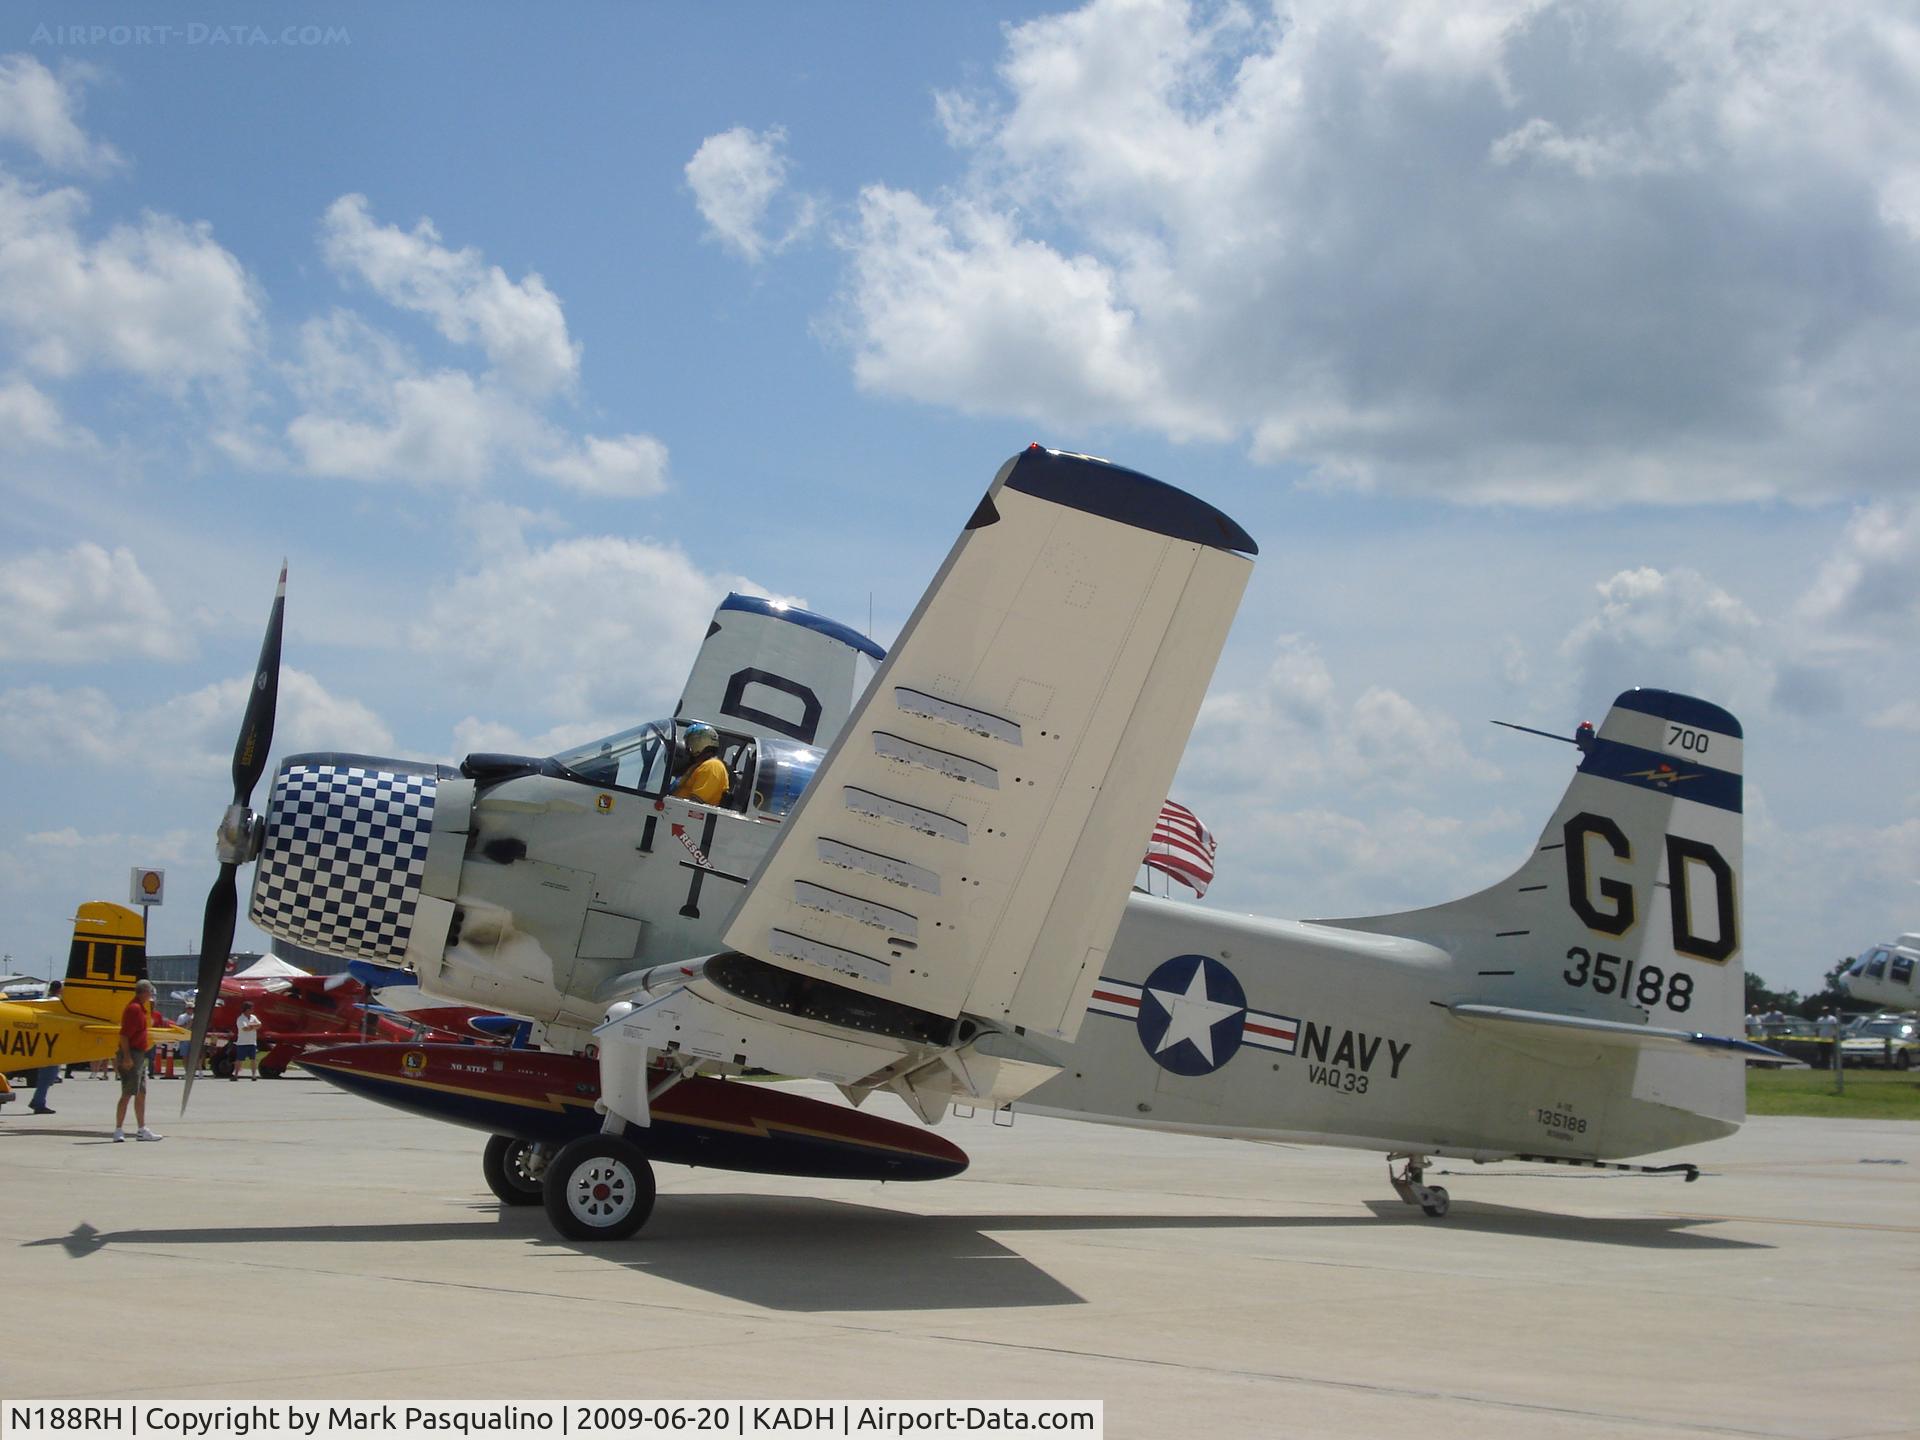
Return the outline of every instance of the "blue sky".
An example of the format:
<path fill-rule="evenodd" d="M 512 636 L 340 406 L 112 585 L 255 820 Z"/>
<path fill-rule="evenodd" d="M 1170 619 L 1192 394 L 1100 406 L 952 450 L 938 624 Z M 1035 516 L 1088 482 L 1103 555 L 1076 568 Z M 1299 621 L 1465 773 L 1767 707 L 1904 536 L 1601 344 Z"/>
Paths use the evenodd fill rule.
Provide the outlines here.
<path fill-rule="evenodd" d="M 890 638 L 999 461 L 1031 440 L 1107 455 L 1205 495 L 1258 537 L 1263 553 L 1179 787 L 1221 838 L 1217 904 L 1287 916 L 1357 914 L 1440 900 L 1500 877 L 1519 860 L 1560 791 L 1571 751 L 1486 726 L 1495 716 L 1566 731 L 1634 683 L 1685 689 L 1730 706 L 1748 727 L 1747 964 L 1775 983 L 1809 987 L 1832 959 L 1917 922 L 1920 516 L 1910 399 L 1920 327 L 1920 32 L 1900 6 L 1504 3 L 1247 5 L 1098 0 L 1076 6 L 569 6 L 562 19 L 491 7 L 299 7 L 179 6 L 10 6 L 0 29 L 0 937 L 18 969 L 58 956 L 76 903 L 121 892 L 133 863 L 168 867 L 155 945 L 182 949 L 196 932 L 239 700 L 281 555 L 292 563 L 280 751 L 327 746 L 453 760 L 470 748 L 553 748 L 669 709 L 706 616 L 728 587 L 785 595 Z"/>

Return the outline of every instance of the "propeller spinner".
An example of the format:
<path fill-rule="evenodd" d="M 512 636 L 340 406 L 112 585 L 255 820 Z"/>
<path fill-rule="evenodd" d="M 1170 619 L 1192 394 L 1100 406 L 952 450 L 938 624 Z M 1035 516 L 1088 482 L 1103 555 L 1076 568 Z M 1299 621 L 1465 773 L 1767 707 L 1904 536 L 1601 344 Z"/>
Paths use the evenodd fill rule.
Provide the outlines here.
<path fill-rule="evenodd" d="M 276 713 L 287 572 L 284 560 L 232 761 L 233 797 L 215 836 L 220 870 L 209 892 L 205 908 L 189 1056 L 182 1096 L 183 1114 L 204 1054 L 206 1040 L 233 943 L 237 913 L 236 870 L 259 852 L 264 822 L 249 809 L 251 798 L 268 762 Z"/>

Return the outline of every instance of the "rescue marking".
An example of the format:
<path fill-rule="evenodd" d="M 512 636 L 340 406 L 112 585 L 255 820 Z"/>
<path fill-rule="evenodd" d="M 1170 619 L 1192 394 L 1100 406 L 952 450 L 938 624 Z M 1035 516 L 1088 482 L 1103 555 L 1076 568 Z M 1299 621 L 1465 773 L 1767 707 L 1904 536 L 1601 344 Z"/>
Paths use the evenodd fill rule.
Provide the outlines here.
<path fill-rule="evenodd" d="M 684 825 L 674 822 L 670 828 L 672 834 L 683 846 L 693 858 L 696 865 L 703 869 L 712 869 L 708 856 L 689 836 Z"/>

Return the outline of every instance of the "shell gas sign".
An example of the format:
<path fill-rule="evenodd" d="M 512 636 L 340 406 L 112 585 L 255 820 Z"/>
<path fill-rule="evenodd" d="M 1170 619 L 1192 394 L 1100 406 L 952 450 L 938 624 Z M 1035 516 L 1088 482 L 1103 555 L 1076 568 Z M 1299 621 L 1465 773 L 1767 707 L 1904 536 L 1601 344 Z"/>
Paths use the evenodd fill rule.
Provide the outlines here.
<path fill-rule="evenodd" d="M 131 871 L 130 900 L 135 906 L 150 906 L 162 903 L 164 896 L 164 870 L 136 867 Z"/>

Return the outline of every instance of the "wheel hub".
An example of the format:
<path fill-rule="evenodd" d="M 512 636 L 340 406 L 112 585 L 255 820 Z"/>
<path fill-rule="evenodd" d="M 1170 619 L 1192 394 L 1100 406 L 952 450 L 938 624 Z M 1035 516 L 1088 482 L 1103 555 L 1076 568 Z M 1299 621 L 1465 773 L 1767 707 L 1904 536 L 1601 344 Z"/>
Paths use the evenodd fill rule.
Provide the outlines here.
<path fill-rule="evenodd" d="M 537 1191 L 540 1187 L 546 1166 L 547 1157 L 537 1144 L 529 1142 L 516 1145 L 508 1154 L 507 1167 L 511 1175 L 526 1188 Z"/>
<path fill-rule="evenodd" d="M 571 1210 L 582 1221 L 597 1228 L 609 1227 L 621 1220 L 636 1205 L 638 1187 L 632 1172 L 620 1161 L 601 1158 L 590 1161 L 575 1172 L 569 1196 Z"/>

